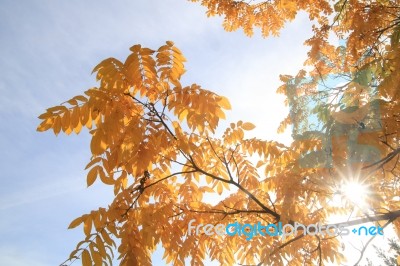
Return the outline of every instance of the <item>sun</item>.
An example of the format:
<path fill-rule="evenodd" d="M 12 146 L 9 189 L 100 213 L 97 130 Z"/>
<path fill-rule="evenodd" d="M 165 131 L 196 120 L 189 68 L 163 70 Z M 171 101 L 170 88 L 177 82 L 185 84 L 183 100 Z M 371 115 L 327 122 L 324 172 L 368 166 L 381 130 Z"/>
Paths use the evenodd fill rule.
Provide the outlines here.
<path fill-rule="evenodd" d="M 367 204 L 366 202 L 369 191 L 368 186 L 359 182 L 355 181 L 349 181 L 344 184 L 342 188 L 342 192 L 345 197 L 351 202 L 361 208 L 366 206 Z"/>

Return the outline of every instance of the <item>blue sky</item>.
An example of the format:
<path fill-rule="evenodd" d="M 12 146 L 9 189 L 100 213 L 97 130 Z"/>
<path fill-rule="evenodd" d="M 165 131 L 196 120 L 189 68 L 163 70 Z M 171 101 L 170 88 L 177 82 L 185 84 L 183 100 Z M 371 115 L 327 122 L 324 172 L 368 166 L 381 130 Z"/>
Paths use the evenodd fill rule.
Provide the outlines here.
<path fill-rule="evenodd" d="M 283 31 L 280 38 L 262 39 L 258 33 L 252 38 L 246 38 L 242 32 L 227 33 L 222 28 L 220 18 L 207 18 L 203 7 L 184 0 L 155 0 L 151 1 L 125 0 L 110 1 L 100 0 L 81 1 L 75 0 L 32 0 L 27 1 L 0 0 L 0 120 L 0 148 L 2 146 L 0 200 L 0 256 L 2 265 L 58 265 L 66 258 L 83 236 L 81 229 L 67 230 L 70 221 L 86 212 L 108 204 L 113 194 L 111 189 L 97 184 L 86 190 L 86 175 L 84 168 L 90 157 L 89 136 L 85 131 L 78 135 L 56 137 L 51 132 L 39 133 L 34 130 L 39 122 L 37 118 L 46 108 L 57 105 L 95 85 L 95 78 L 90 73 L 94 66 L 107 57 L 125 58 L 131 46 L 137 43 L 155 49 L 171 39 L 183 52 L 188 61 L 186 66 L 188 70 L 184 78 L 184 84 L 196 83 L 230 98 L 233 109 L 228 115 L 228 121 L 244 120 L 252 122 L 258 126 L 251 134 L 261 138 L 288 141 L 290 133 L 278 137 L 276 129 L 288 110 L 282 105 L 284 97 L 275 95 L 276 88 L 280 85 L 279 74 L 296 74 L 306 58 L 307 49 L 302 43 L 312 32 L 307 16 L 301 15 Z"/>

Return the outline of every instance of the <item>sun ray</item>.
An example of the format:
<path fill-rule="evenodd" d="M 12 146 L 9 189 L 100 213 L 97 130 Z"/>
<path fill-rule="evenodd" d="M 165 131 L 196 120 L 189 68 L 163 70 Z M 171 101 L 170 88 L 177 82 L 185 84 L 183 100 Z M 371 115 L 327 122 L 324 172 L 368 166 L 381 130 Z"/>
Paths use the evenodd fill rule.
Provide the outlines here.
<path fill-rule="evenodd" d="M 338 173 L 341 177 L 340 193 L 344 198 L 348 202 L 361 210 L 365 210 L 368 206 L 368 197 L 370 193 L 370 188 L 365 177 L 364 179 L 362 174 L 361 169 L 358 168 L 354 169 L 349 169 L 346 171 Z"/>

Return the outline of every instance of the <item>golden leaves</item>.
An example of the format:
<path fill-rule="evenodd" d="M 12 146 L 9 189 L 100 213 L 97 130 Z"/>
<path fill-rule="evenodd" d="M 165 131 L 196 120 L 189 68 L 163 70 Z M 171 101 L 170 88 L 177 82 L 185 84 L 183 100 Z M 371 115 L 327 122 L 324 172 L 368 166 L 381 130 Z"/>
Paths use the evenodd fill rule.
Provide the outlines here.
<path fill-rule="evenodd" d="M 159 243 L 164 247 L 166 261 L 183 266 L 186 258 L 191 257 L 196 264 L 201 264 L 208 251 L 222 264 L 231 265 L 237 260 L 234 247 L 240 246 L 239 259 L 244 263 L 254 263 L 255 254 L 267 255 L 265 247 L 275 247 L 280 242 L 262 238 L 247 242 L 240 238 L 197 236 L 185 236 L 188 221 L 195 218 L 204 223 L 233 222 L 237 219 L 251 223 L 260 218 L 273 222 L 280 218 L 288 221 L 292 219 L 310 221 L 316 217 L 323 221 L 336 210 L 326 207 L 333 189 L 324 183 L 330 176 L 322 170 L 300 169 L 297 163 L 301 152 L 320 150 L 321 141 L 297 141 L 289 148 L 276 142 L 257 139 L 246 139 L 246 132 L 254 129 L 255 125 L 249 122 L 230 123 L 220 140 L 213 134 L 218 128 L 219 119 L 225 119 L 225 111 L 232 108 L 229 100 L 197 85 L 181 86 L 180 79 L 185 72 L 184 65 L 185 59 L 179 49 L 171 41 L 155 50 L 136 45 L 131 47 L 131 53 L 123 63 L 113 58 L 104 60 L 94 70 L 101 86 L 87 90 L 84 95 L 77 96 L 58 106 L 50 108 L 39 117 L 42 121 L 38 131 L 53 129 L 54 134 L 75 132 L 79 133 L 84 126 L 90 129 L 92 158 L 87 165 L 87 185 L 91 186 L 97 180 L 113 186 L 115 197 L 110 205 L 77 218 L 70 223 L 69 228 L 74 228 L 82 224 L 85 239 L 79 243 L 69 258 L 81 258 L 85 265 L 101 265 L 107 261 L 111 263 L 115 244 L 113 238 L 117 239 L 120 265 L 150 265 L 152 253 Z M 274 23 L 269 30 L 274 34 L 282 21 L 293 15 L 288 13 L 285 19 L 276 18 L 283 9 L 292 14 L 300 1 L 279 1 L 279 6 L 266 11 Z M 300 71 L 296 77 L 282 76 L 283 82 L 306 85 L 295 93 L 307 94 L 315 91 L 308 91 L 317 81 L 304 83 L 305 71 Z M 391 54 L 389 70 L 383 77 L 390 86 L 397 78 L 398 56 Z M 240 2 L 236 11 L 229 11 L 227 26 L 233 29 L 241 26 L 233 19 L 248 5 Z M 394 119 L 393 112 L 399 108 L 397 102 L 391 102 L 383 110 L 387 119 Z M 224 199 L 209 205 L 203 202 L 204 193 L 218 194 Z M 270 260 L 282 262 L 281 255 L 297 251 L 301 245 L 297 243 Z M 363 89 L 348 90 L 347 102 L 362 101 L 363 97 L 351 97 Z M 318 52 L 331 52 L 330 48 L 323 48 L 323 38 L 315 39 Z M 396 90 L 388 86 L 382 92 L 396 100 Z M 378 137 L 364 135 L 358 142 L 369 143 Z M 245 26 L 248 32 L 255 21 L 266 18 L 250 18 Z M 226 0 L 220 8 L 225 9 L 234 2 Z M 289 116 L 282 125 L 282 129 L 292 122 Z M 387 130 L 396 131 L 396 125 L 385 125 Z M 381 196 L 374 193 L 374 202 L 378 202 Z M 321 247 L 327 252 L 335 245 Z M 386 145 L 395 145 L 395 139 L 391 139 Z M 304 244 L 316 245 L 309 238 Z M 279 92 L 288 93 L 285 87 L 280 87 Z M 324 208 L 315 215 L 316 206 Z M 337 259 L 331 252 L 326 257 Z M 226 12 L 217 8 L 214 12 Z M 307 8 L 307 1 L 302 8 Z"/>
<path fill-rule="evenodd" d="M 319 1 L 317 2 L 309 0 L 308 1 L 300 0 L 265 1 L 253 3 L 249 2 L 229 0 L 227 1 L 209 0 L 205 0 L 200 3 L 207 8 L 207 16 L 213 16 L 218 15 L 224 17 L 223 26 L 226 31 L 234 31 L 240 28 L 242 28 L 247 36 L 253 35 L 254 28 L 257 27 L 261 28 L 262 35 L 266 37 L 270 35 L 277 36 L 287 21 L 290 21 L 294 19 L 298 11 L 303 10 L 309 13 L 312 20 L 317 19 L 321 21 L 324 17 L 332 12 L 332 8 L 327 1 Z M 201 2 L 198 0 L 192 0 L 192 2 Z"/>
<path fill-rule="evenodd" d="M 244 130 L 249 131 L 255 128 L 255 125 L 249 122 L 238 121 L 235 125 L 235 123 L 231 123 L 229 128 L 226 129 L 224 133 L 223 138 L 225 142 L 233 144 L 242 142 L 242 141 L 244 137 Z"/>
<path fill-rule="evenodd" d="M 93 69 L 92 73 L 97 72 L 96 79 L 101 81 L 101 87 L 108 89 L 115 89 L 123 91 L 127 88 L 127 73 L 122 62 L 114 58 L 109 58 L 104 60 L 100 63 Z"/>
<path fill-rule="evenodd" d="M 130 48 L 132 52 L 127 58 L 124 64 L 129 80 L 133 83 L 130 85 L 134 87 L 133 95 L 134 94 L 139 91 L 141 96 L 149 96 L 148 93 L 151 92 L 151 88 L 156 84 L 157 80 L 157 72 L 155 67 L 156 65 L 155 61 L 152 56 L 154 53 L 154 51 L 148 48 L 143 48 L 139 45 L 135 45 Z"/>
<path fill-rule="evenodd" d="M 85 96 L 79 95 L 67 101 L 70 106 L 69 109 L 66 105 L 61 105 L 49 108 L 45 112 L 38 117 L 44 121 L 38 126 L 37 131 L 41 131 L 40 132 L 48 130 L 52 128 L 55 134 L 57 135 L 62 131 L 69 135 L 73 130 L 77 135 L 81 130 L 82 126 L 84 125 L 89 128 L 91 128 L 91 121 L 88 117 L 85 122 L 81 121 L 80 113 L 82 108 L 88 109 L 86 104 L 88 100 Z M 87 111 L 90 112 L 90 110 Z"/>
<path fill-rule="evenodd" d="M 111 210 L 105 211 L 107 210 L 101 207 L 98 211 L 93 211 L 89 214 L 86 214 L 72 221 L 69 228 L 73 228 L 84 222 L 84 231 L 86 238 L 78 243 L 74 251 L 72 251 L 69 257 L 69 260 L 77 259 L 80 257 L 82 261 L 82 265 L 91 265 L 100 266 L 105 264 L 108 265 L 112 265 L 113 254 L 112 249 L 115 245 L 115 242 L 110 238 L 108 230 L 109 232 L 116 233 L 113 220 L 108 220 Z M 95 233 L 91 233 L 93 224 Z"/>
<path fill-rule="evenodd" d="M 180 81 L 181 76 L 185 73 L 184 64 L 186 60 L 179 49 L 175 47 L 173 42 L 167 41 L 166 45 L 162 46 L 158 49 L 156 57 L 158 58 L 156 63 L 160 77 L 160 80 L 164 80 L 169 81 L 176 86 L 180 86 L 179 79 Z"/>
<path fill-rule="evenodd" d="M 200 86 L 193 84 L 192 86 L 183 88 L 177 87 L 173 90 L 173 92 L 168 98 L 168 109 L 174 113 L 178 118 L 182 122 L 185 118 L 188 125 L 191 130 L 196 130 L 201 134 L 205 133 L 208 131 L 214 132 L 218 124 L 220 118 L 225 118 L 225 115 L 222 109 L 231 109 L 230 104 L 227 99 L 212 92 L 201 88 Z"/>
<path fill-rule="evenodd" d="M 157 106 L 152 104 L 160 99 L 163 109 L 173 110 L 179 121 L 186 120 L 190 128 L 201 133 L 215 130 L 220 119 L 225 117 L 224 109 L 230 109 L 230 103 L 226 98 L 202 89 L 197 84 L 182 88 L 179 80 L 185 71 L 183 63 L 186 61 L 180 50 L 172 42 L 168 42 L 156 51 L 137 45 L 131 47 L 131 53 L 123 63 L 115 58 L 106 59 L 96 66 L 93 71 L 100 82 L 100 87 L 90 89 L 85 92 L 86 96 L 78 95 L 59 106 L 49 108 L 46 113 L 38 117 L 44 120 L 37 130 L 43 131 L 52 128 L 57 135 L 61 130 L 70 135 L 72 131 L 79 133 L 83 126 L 94 130 L 89 131 L 92 135 L 90 146 L 94 159 L 86 166 L 90 169 L 87 176 L 87 185 L 91 186 L 99 176 L 103 184 L 114 185 L 115 194 L 128 187 L 128 175 L 140 176 L 146 170 L 151 170 L 159 152 L 172 149 L 167 143 L 174 139 L 165 127 L 168 123 L 162 124 L 161 120 L 166 120 L 166 114 L 156 111 Z M 173 142 L 184 151 L 189 153 L 191 148 L 185 133 L 177 133 L 179 138 Z M 114 180 L 114 172 L 118 169 L 122 170 L 122 175 Z M 168 167 L 164 162 L 160 162 L 161 166 L 168 171 Z M 107 158 L 100 159 L 105 154 Z"/>

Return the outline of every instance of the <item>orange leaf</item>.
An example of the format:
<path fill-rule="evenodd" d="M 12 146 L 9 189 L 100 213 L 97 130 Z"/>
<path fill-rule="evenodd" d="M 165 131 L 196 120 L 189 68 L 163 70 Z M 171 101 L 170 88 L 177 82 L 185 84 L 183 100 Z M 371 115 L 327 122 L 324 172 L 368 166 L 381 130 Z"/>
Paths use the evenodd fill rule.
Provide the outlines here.
<path fill-rule="evenodd" d="M 220 100 L 218 102 L 219 106 L 220 106 L 225 109 L 228 110 L 232 109 L 231 108 L 231 105 L 229 101 L 226 97 L 222 96 L 220 96 Z"/>
<path fill-rule="evenodd" d="M 82 265 L 85 266 L 91 266 L 92 264 L 92 262 L 90 254 L 87 250 L 83 250 L 82 255 Z"/>
<path fill-rule="evenodd" d="M 79 217 L 75 219 L 70 223 L 70 226 L 69 224 L 68 229 L 72 229 L 76 227 L 82 223 L 83 221 L 83 217 Z"/>
<path fill-rule="evenodd" d="M 245 130 L 251 130 L 255 128 L 255 125 L 249 122 L 246 122 L 242 124 L 242 128 Z"/>
<path fill-rule="evenodd" d="M 86 218 L 86 220 L 84 222 L 84 232 L 87 237 L 90 233 L 92 228 L 92 219 L 90 215 L 89 214 Z"/>
<path fill-rule="evenodd" d="M 89 172 L 87 176 L 87 185 L 88 187 L 92 185 L 95 181 L 97 177 L 98 173 L 98 167 L 100 166 L 96 166 L 92 168 Z"/>

